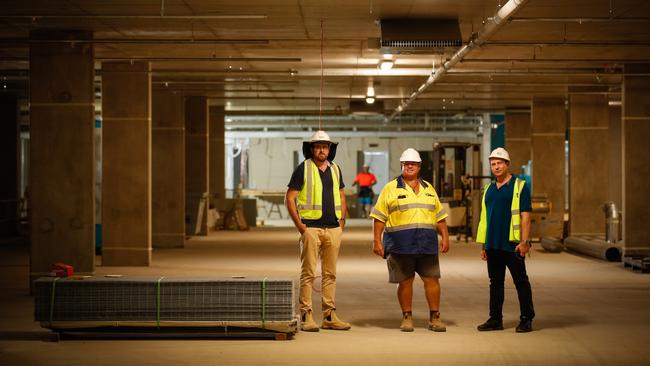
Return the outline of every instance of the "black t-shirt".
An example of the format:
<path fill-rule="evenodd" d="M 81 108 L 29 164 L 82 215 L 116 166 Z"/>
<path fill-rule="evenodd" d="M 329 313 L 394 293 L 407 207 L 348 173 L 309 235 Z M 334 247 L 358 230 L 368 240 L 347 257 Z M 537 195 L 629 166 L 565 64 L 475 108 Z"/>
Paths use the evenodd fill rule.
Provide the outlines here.
<path fill-rule="evenodd" d="M 302 221 L 307 227 L 330 228 L 338 227 L 339 225 L 335 210 L 333 186 L 331 168 L 329 165 L 324 172 L 318 169 L 323 189 L 322 206 L 323 204 L 323 213 L 320 219 L 314 220 L 302 219 Z M 288 187 L 299 191 L 302 190 L 304 182 L 304 160 L 294 171 L 289 182 Z M 340 190 L 345 187 L 340 170 L 339 168 L 339 178 Z"/>

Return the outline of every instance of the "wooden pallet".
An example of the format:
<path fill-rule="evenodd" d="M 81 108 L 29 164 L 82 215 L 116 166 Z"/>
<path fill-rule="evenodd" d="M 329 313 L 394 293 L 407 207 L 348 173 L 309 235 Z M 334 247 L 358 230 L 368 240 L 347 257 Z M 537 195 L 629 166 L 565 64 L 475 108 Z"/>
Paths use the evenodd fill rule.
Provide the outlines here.
<path fill-rule="evenodd" d="M 221 327 L 196 329 L 186 328 L 154 328 L 148 327 L 132 328 L 99 327 L 97 328 L 65 329 L 52 329 L 51 337 L 47 337 L 47 340 L 55 342 L 62 340 L 108 340 L 143 339 L 166 340 L 203 339 L 256 339 L 289 340 L 293 339 L 295 332 L 282 332 L 253 328 L 245 328 Z"/>
<path fill-rule="evenodd" d="M 623 259 L 624 268 L 629 268 L 633 271 L 638 271 L 642 273 L 650 273 L 650 257 L 636 256 L 624 256 Z"/>

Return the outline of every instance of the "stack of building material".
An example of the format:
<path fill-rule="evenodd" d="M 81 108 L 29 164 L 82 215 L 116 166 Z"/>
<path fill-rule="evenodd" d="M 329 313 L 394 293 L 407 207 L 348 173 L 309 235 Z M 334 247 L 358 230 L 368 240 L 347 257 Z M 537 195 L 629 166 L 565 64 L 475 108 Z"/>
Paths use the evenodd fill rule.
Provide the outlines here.
<path fill-rule="evenodd" d="M 35 281 L 35 318 L 44 328 L 63 329 L 115 326 L 130 327 L 222 327 L 255 328 L 295 334 L 297 322 L 294 310 L 294 286 L 291 280 L 210 279 L 192 278 L 113 278 L 91 277 L 82 279 L 68 278 L 41 278 Z"/>

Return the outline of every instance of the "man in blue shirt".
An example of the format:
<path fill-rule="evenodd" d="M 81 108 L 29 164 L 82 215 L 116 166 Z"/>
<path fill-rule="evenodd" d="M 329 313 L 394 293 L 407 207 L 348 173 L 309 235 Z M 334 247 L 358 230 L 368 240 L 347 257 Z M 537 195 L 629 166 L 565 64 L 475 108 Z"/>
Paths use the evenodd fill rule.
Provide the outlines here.
<path fill-rule="evenodd" d="M 530 251 L 530 242 L 529 238 L 530 226 L 531 198 L 530 190 L 524 180 L 512 175 L 509 171 L 510 160 L 508 152 L 502 148 L 497 148 L 491 153 L 489 158 L 491 170 L 496 179 L 491 184 L 487 185 L 483 195 L 482 210 L 476 242 L 483 243 L 481 254 L 482 259 L 487 261 L 487 266 L 490 283 L 490 316 L 488 320 L 476 328 L 480 331 L 503 330 L 502 313 L 504 298 L 504 283 L 506 266 L 510 272 L 517 291 L 520 307 L 520 322 L 516 329 L 519 333 L 532 331 L 532 321 L 535 316 L 532 299 L 532 292 L 525 266 L 525 255 Z"/>

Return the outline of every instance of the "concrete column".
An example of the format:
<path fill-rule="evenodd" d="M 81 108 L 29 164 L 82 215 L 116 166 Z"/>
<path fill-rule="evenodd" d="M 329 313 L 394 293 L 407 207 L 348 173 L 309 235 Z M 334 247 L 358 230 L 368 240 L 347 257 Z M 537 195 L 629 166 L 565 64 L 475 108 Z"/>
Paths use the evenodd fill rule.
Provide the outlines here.
<path fill-rule="evenodd" d="M 0 238 L 7 237 L 12 237 L 17 234 L 18 212 L 18 207 L 17 203 L 19 195 L 18 188 L 18 118 L 18 113 L 17 98 L 12 95 L 2 95 L 0 98 L 0 162 L 3 177 L 0 181 Z"/>
<path fill-rule="evenodd" d="M 154 248 L 184 247 L 185 235 L 185 100 L 184 96 L 165 89 L 153 89 L 152 136 L 152 243 Z"/>
<path fill-rule="evenodd" d="M 533 99 L 531 126 L 532 148 L 531 154 L 533 165 L 532 181 L 533 195 L 545 195 L 549 198 L 551 205 L 551 211 L 548 216 L 546 228 L 542 235 L 562 237 L 562 226 L 565 209 L 565 152 L 566 118 L 565 101 L 564 97 L 537 97 Z"/>
<path fill-rule="evenodd" d="M 511 160 L 510 171 L 515 174 L 523 174 L 521 167 L 528 164 L 528 162 L 531 158 L 531 117 L 530 112 L 506 112 L 505 117 L 505 146 L 509 153 Z"/>
<path fill-rule="evenodd" d="M 94 144 L 94 60 L 93 45 L 89 43 L 38 43 L 37 40 L 50 39 L 92 39 L 92 32 L 72 31 L 35 30 L 30 33 L 30 127 L 31 137 L 30 146 L 31 242 L 30 265 L 30 279 L 48 274 L 51 265 L 56 262 L 65 262 L 74 266 L 76 274 L 90 274 L 94 272 Z"/>
<path fill-rule="evenodd" d="M 650 75 L 650 64 L 625 65 L 625 74 L 623 84 L 622 152 L 623 172 L 623 231 L 624 255 L 650 254 L 650 205 L 650 191 L 647 186 L 650 181 L 650 163 L 648 143 L 650 139 Z"/>
<path fill-rule="evenodd" d="M 209 197 L 209 157 L 208 130 L 209 118 L 207 97 L 197 96 L 187 97 L 185 104 L 186 148 L 186 163 L 185 167 L 186 185 L 186 208 L 185 213 L 189 220 L 186 220 L 186 233 L 189 235 L 194 235 L 199 210 L 199 204 L 201 199 L 206 193 Z M 207 235 L 207 213 L 204 209 L 199 232 L 200 235 Z"/>
<path fill-rule="evenodd" d="M 569 124 L 569 187 L 570 191 L 569 212 L 569 232 L 570 236 L 591 235 L 605 236 L 605 220 L 603 210 L 603 204 L 608 201 L 609 187 L 609 163 L 608 159 L 609 121 L 610 117 L 609 113 L 608 98 L 607 94 L 571 94 L 569 100 L 570 119 Z"/>
<path fill-rule="evenodd" d="M 210 180 L 209 189 L 211 194 L 211 198 L 216 199 L 225 199 L 225 125 L 224 120 L 225 112 L 223 106 L 213 106 L 209 108 L 210 114 L 209 139 L 210 153 Z"/>
<path fill-rule="evenodd" d="M 102 265 L 147 266 L 151 263 L 151 83 L 150 64 L 146 62 L 107 62 L 102 64 L 102 113 L 103 117 L 102 162 Z"/>

